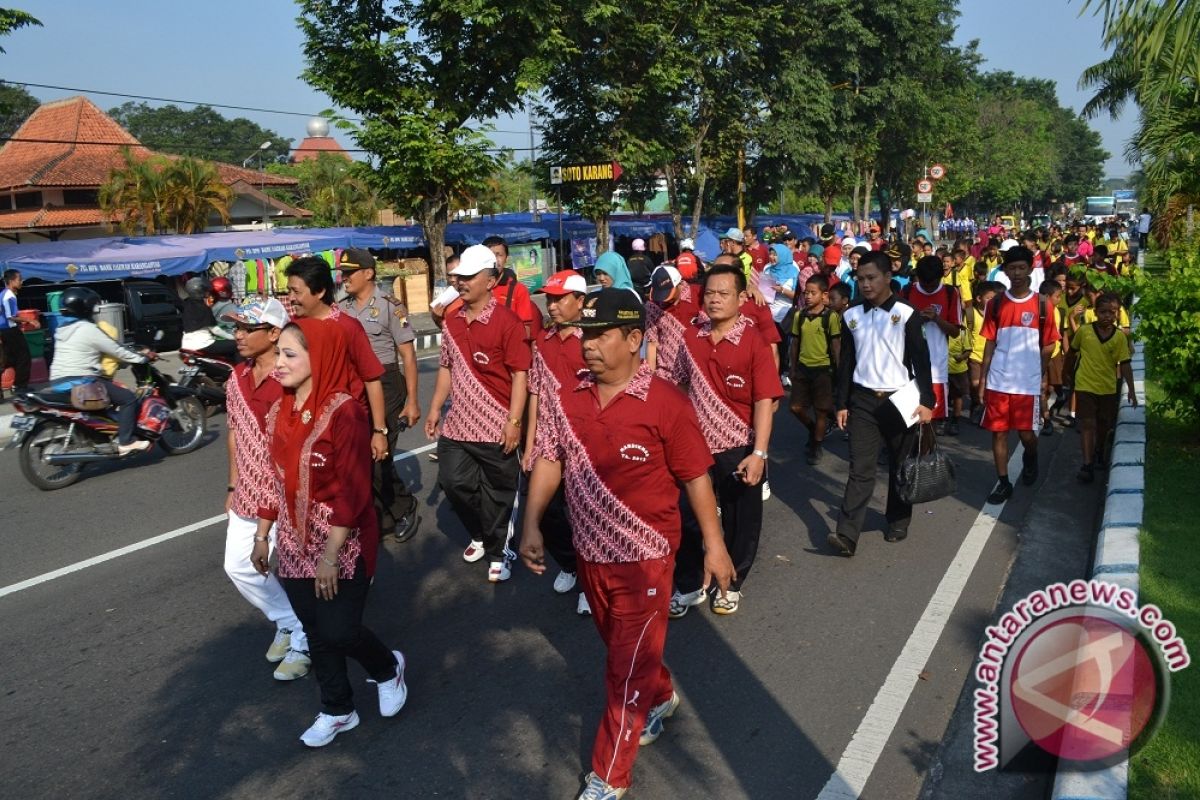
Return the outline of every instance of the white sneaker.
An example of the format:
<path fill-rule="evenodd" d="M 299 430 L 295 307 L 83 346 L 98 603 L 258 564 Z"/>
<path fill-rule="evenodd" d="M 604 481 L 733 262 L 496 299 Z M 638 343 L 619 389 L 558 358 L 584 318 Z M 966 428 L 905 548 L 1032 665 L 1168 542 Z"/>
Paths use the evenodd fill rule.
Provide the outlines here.
<path fill-rule="evenodd" d="M 577 579 L 576 574 L 564 571 L 560 571 L 555 580 L 553 586 L 555 593 L 564 594 L 573 589 L 576 584 Z"/>
<path fill-rule="evenodd" d="M 276 680 L 289 681 L 303 677 L 308 674 L 311 664 L 311 659 L 306 652 L 290 649 L 274 671 L 273 676 Z"/>
<path fill-rule="evenodd" d="M 581 616 L 591 616 L 592 612 L 590 606 L 584 593 L 580 591 L 577 606 L 577 614 Z"/>
<path fill-rule="evenodd" d="M 491 562 L 489 566 L 488 577 L 488 582 L 497 583 L 507 581 L 511 575 L 511 571 L 507 562 L 503 561 L 499 562 Z"/>
<path fill-rule="evenodd" d="M 291 633 L 290 629 L 277 629 L 273 640 L 265 656 L 268 661 L 272 663 L 277 663 L 283 660 L 286 656 L 290 648 Z"/>
<path fill-rule="evenodd" d="M 319 713 L 313 724 L 300 738 L 303 743 L 310 747 L 322 747 L 331 742 L 338 734 L 352 729 L 358 725 L 360 720 L 356 712 L 352 710 L 349 714 L 340 716 Z"/>
<path fill-rule="evenodd" d="M 669 608 L 669 617 L 672 619 L 678 619 L 685 615 L 691 607 L 703 604 L 707 598 L 707 592 L 702 588 L 685 594 L 675 590 L 672 595 Z"/>
<path fill-rule="evenodd" d="M 145 440 L 139 440 L 123 445 L 117 445 L 117 451 L 119 456 L 125 456 L 130 454 L 144 452 L 150 449 L 151 443 Z"/>
<path fill-rule="evenodd" d="M 397 661 L 395 676 L 391 679 L 381 683 L 369 679 L 368 683 L 376 683 L 378 690 L 378 697 L 380 714 L 384 717 L 391 717 L 396 715 L 402 708 L 406 702 L 407 690 L 404 680 L 405 661 L 404 657 L 400 651 L 392 651 Z"/>
<path fill-rule="evenodd" d="M 762 486 L 762 500 L 765 501 L 771 498 L 771 490 L 768 481 L 764 480 Z"/>
<path fill-rule="evenodd" d="M 482 541 L 478 540 L 472 540 L 464 551 L 462 556 L 464 560 L 469 563 L 473 563 L 483 558 L 485 554 Z"/>

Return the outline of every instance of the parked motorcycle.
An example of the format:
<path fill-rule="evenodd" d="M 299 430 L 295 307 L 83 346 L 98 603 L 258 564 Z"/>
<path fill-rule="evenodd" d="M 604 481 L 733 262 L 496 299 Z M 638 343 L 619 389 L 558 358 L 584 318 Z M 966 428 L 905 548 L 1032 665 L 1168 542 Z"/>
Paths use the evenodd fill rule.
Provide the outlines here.
<path fill-rule="evenodd" d="M 12 401 L 17 412 L 10 423 L 15 434 L 6 449 L 19 447 L 21 472 L 31 484 L 44 491 L 64 488 L 78 482 L 86 464 L 119 460 L 126 457 L 119 454 L 116 443 L 117 423 L 112 407 L 94 410 L 82 410 L 78 388 L 96 381 L 88 376 L 61 379 L 39 389 L 22 392 Z M 148 362 L 131 366 L 137 383 L 136 394 L 140 400 L 135 439 L 161 443 L 167 454 L 176 455 L 192 452 L 200 446 L 206 432 L 206 413 L 195 389 L 178 385 Z M 73 403 L 72 389 L 78 390 Z"/>
<path fill-rule="evenodd" d="M 181 349 L 179 354 L 184 366 L 179 370 L 178 385 L 182 387 L 193 388 L 197 391 L 197 396 L 207 408 L 223 407 L 226 400 L 225 384 L 232 374 L 234 365 L 230 361 L 198 351 Z"/>

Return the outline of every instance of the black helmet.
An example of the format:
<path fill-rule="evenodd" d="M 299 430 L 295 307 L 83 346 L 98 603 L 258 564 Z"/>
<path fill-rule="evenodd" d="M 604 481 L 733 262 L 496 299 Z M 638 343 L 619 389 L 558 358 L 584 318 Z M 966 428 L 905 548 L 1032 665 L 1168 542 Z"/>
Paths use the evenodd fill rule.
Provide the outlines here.
<path fill-rule="evenodd" d="M 190 299 L 199 300 L 204 300 L 212 287 L 206 278 L 197 276 L 190 279 L 186 282 L 184 288 L 187 295 Z"/>
<path fill-rule="evenodd" d="M 79 286 L 65 289 L 60 298 L 60 312 L 65 316 L 88 320 L 92 319 L 97 306 L 102 302 L 101 298 L 94 290 Z"/>

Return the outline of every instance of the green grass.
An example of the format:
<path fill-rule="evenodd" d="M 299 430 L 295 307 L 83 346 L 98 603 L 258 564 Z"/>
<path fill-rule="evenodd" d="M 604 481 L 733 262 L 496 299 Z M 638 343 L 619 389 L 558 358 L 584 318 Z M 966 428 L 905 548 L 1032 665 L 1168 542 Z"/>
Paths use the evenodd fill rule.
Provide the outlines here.
<path fill-rule="evenodd" d="M 1188 425 L 1154 410 L 1153 400 L 1161 397 L 1161 390 L 1149 381 L 1146 387 L 1151 404 L 1148 416 L 1145 511 L 1140 541 L 1140 603 L 1156 603 L 1177 628 L 1194 659 L 1200 659 L 1200 547 L 1195 539 L 1200 521 L 1200 491 L 1196 479 L 1200 472 L 1200 425 Z M 1171 702 L 1166 721 L 1155 737 L 1131 760 L 1129 797 L 1133 800 L 1179 800 L 1200 798 L 1200 665 L 1194 664 L 1171 676 Z"/>

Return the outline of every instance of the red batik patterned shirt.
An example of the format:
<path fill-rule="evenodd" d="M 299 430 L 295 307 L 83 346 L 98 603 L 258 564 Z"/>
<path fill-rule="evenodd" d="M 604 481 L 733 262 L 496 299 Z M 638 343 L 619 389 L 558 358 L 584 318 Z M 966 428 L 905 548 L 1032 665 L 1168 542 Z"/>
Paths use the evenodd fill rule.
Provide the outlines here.
<path fill-rule="evenodd" d="M 523 321 L 514 313 L 491 298 L 481 313 L 472 322 L 468 320 L 465 306 L 445 318 L 439 365 L 449 368 L 451 376 L 450 408 L 442 423 L 441 435 L 457 441 L 496 443 L 501 441 L 504 425 L 508 419 L 513 373 L 529 371 L 531 356 Z"/>
<path fill-rule="evenodd" d="M 283 393 L 283 388 L 272 372 L 257 387 L 254 382 L 252 362 L 246 361 L 234 367 L 233 379 L 227 382 L 226 414 L 231 436 L 235 443 L 235 465 L 238 473 L 230 508 L 231 512 L 243 518 L 254 519 L 260 506 L 272 506 L 276 505 L 275 482 L 271 466 L 268 441 L 265 430 L 267 413 Z"/>
<path fill-rule="evenodd" d="M 748 317 L 740 316 L 720 341 L 713 343 L 711 320 L 705 319 L 695 324 L 685 337 L 685 349 L 678 361 L 673 378 L 675 383 L 686 387 L 697 414 L 702 432 L 712 453 L 753 445 L 753 405 L 760 400 L 783 397 L 783 389 L 770 348 Z"/>
<path fill-rule="evenodd" d="M 561 462 L 573 542 L 579 557 L 591 563 L 625 563 L 667 557 L 678 548 L 680 536 L 679 485 L 705 474 L 713 463 L 688 400 L 668 382 L 654 376 L 644 363 L 625 390 L 601 409 L 597 385 L 590 373 L 575 387 L 565 387 L 558 393 L 563 414 L 546 418 L 538 425 L 536 450 L 548 460 Z"/>
<path fill-rule="evenodd" d="M 680 295 L 676 302 L 665 308 L 652 302 L 646 304 L 646 340 L 656 345 L 656 374 L 660 377 L 670 380 L 683 345 L 684 334 L 701 311 L 695 300 L 695 293 L 689 284 L 683 283 L 681 287 Z"/>

